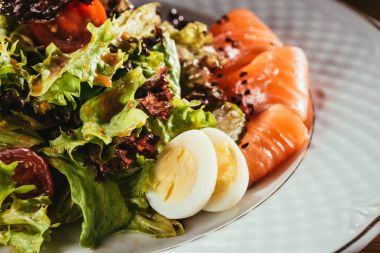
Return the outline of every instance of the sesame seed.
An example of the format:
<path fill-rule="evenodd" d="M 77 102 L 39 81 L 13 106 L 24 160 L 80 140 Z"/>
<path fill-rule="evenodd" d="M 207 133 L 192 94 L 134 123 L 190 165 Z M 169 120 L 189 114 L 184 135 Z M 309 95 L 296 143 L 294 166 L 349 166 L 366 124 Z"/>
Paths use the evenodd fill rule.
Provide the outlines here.
<path fill-rule="evenodd" d="M 229 37 L 228 37 L 224 40 L 228 43 L 232 43 L 234 41 Z"/>
<path fill-rule="evenodd" d="M 242 84 L 244 85 L 248 83 L 248 81 L 246 80 L 242 80 L 241 83 Z"/>
<path fill-rule="evenodd" d="M 214 72 L 219 68 L 215 67 L 211 67 L 213 68 L 210 68 L 210 72 L 212 73 L 216 73 Z"/>
<path fill-rule="evenodd" d="M 173 8 L 171 10 L 171 14 L 175 15 L 179 14 L 178 13 L 177 9 Z"/>
<path fill-rule="evenodd" d="M 222 74 L 217 74 L 217 78 L 221 78 L 225 76 Z"/>
<path fill-rule="evenodd" d="M 250 95 L 251 94 L 251 90 L 247 89 L 244 93 L 244 95 Z"/>
<path fill-rule="evenodd" d="M 229 21 L 229 19 L 228 15 L 223 15 L 222 18 L 223 20 L 228 21 Z"/>
<path fill-rule="evenodd" d="M 248 147 L 249 145 L 248 141 L 247 143 L 244 143 L 241 147 L 244 149 Z"/>
<path fill-rule="evenodd" d="M 241 72 L 239 76 L 242 77 L 246 76 L 247 74 L 248 76 L 248 73 L 244 71 L 242 72 Z"/>

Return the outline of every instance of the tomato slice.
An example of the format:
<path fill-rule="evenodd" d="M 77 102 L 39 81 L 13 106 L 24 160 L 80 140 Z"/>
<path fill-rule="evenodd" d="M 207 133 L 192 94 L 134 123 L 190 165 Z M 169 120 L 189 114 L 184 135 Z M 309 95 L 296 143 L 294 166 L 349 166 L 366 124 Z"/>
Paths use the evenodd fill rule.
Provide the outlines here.
<path fill-rule="evenodd" d="M 106 21 L 107 17 L 106 12 L 101 0 L 93 0 L 91 3 L 87 4 L 76 1 L 71 2 L 59 15 L 56 20 L 46 23 L 31 23 L 30 28 L 35 39 L 41 44 L 46 46 L 53 43 L 64 52 L 69 53 L 77 50 L 85 46 L 91 40 L 91 35 L 87 28 L 88 23 L 91 23 L 98 27 Z"/>
<path fill-rule="evenodd" d="M 44 159 L 34 152 L 28 149 L 22 148 L 18 148 L 14 149 L 10 149 L 4 150 L 0 152 L 0 159 L 3 163 L 8 164 L 17 161 L 18 165 L 15 172 L 14 179 L 18 186 L 27 185 L 36 185 L 36 190 L 33 191 L 27 194 L 23 197 L 34 197 L 43 194 L 47 195 L 52 200 L 54 193 L 54 183 L 50 172 L 47 164 Z"/>

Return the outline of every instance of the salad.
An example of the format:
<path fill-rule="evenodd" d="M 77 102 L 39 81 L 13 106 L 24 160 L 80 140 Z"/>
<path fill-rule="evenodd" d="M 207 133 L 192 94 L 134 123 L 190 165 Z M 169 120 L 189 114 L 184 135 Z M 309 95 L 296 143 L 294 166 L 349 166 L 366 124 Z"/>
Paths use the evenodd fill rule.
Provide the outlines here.
<path fill-rule="evenodd" d="M 239 9 L 224 16 L 210 29 L 203 23 L 186 21 L 174 8 L 166 19 L 159 16 L 157 3 L 151 3 L 135 8 L 127 0 L 39 0 L 17 1 L 0 0 L 0 245 L 11 246 L 18 252 L 39 252 L 44 243 L 49 240 L 57 227 L 76 222 L 81 222 L 80 246 L 94 248 L 109 236 L 117 232 L 138 232 L 157 237 L 172 237 L 186 233 L 181 221 L 201 211 L 217 212 L 226 210 L 240 202 L 249 186 L 262 178 L 303 146 L 309 139 L 311 105 L 308 90 L 306 59 L 300 49 L 282 46 L 281 41 L 250 11 Z M 272 66 L 271 75 L 261 76 L 269 71 L 262 66 Z M 289 87 L 283 91 L 278 86 L 284 87 L 283 78 Z M 264 36 L 246 36 L 253 32 Z"/>

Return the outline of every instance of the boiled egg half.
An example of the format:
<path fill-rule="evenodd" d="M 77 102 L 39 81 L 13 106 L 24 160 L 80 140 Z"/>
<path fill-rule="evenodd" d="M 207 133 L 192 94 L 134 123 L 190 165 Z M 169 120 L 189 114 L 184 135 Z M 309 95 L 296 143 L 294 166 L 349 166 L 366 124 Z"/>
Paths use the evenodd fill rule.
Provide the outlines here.
<path fill-rule="evenodd" d="M 154 180 L 153 185 L 147 193 L 147 198 L 150 205 L 159 213 L 170 219 L 182 219 L 192 216 L 202 210 L 212 196 L 216 184 L 217 174 L 217 159 L 213 144 L 206 134 L 198 130 L 190 130 L 179 135 L 166 145 L 153 169 Z"/>
<path fill-rule="evenodd" d="M 150 205 L 154 209 L 159 213 L 170 219 L 181 219 L 190 217 L 202 210 L 213 212 L 224 211 L 236 205 L 242 198 L 247 189 L 249 176 L 246 162 L 244 156 L 237 145 L 228 135 L 221 131 L 213 128 L 207 128 L 202 130 L 191 130 L 179 135 L 168 144 L 164 148 L 152 172 L 154 178 L 153 183 L 147 193 L 147 198 Z"/>

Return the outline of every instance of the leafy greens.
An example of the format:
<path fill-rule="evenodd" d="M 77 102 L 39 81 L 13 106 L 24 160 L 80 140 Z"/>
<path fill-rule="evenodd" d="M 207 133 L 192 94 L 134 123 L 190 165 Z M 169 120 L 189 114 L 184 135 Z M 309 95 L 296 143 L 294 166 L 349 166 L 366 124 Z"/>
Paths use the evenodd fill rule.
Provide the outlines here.
<path fill-rule="evenodd" d="M 13 179 L 17 166 L 17 162 L 7 165 L 0 162 L 0 244 L 14 246 L 17 251 L 32 253 L 39 252 L 42 244 L 45 240 L 49 240 L 50 235 L 51 222 L 47 214 L 47 208 L 51 201 L 46 196 L 42 196 L 26 199 L 21 199 L 16 195 L 19 194 L 26 193 L 34 189 L 34 186 L 24 186 L 16 187 L 16 184 Z"/>

